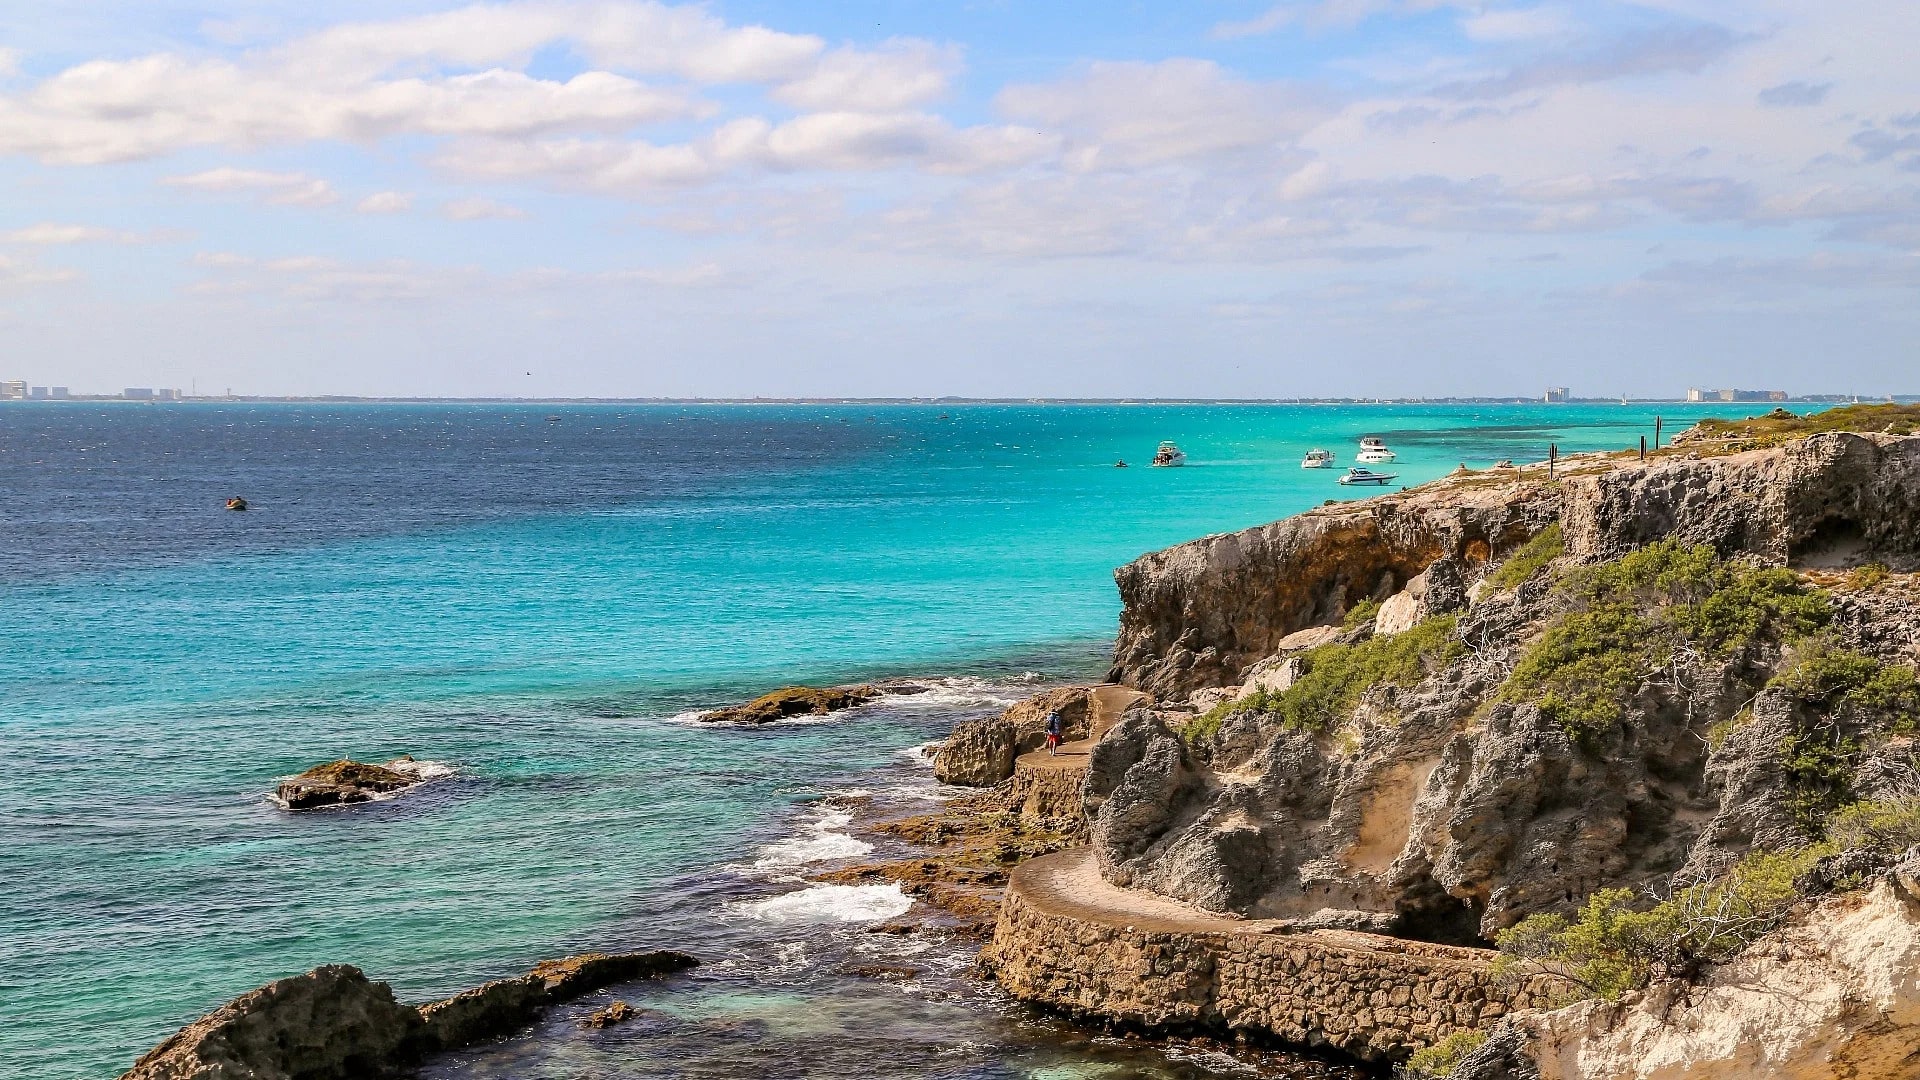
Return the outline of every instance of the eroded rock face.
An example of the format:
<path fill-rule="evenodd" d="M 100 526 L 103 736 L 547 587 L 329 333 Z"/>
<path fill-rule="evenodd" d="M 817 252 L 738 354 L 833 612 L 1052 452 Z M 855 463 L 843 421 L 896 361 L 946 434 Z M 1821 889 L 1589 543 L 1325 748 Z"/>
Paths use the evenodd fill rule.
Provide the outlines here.
<path fill-rule="evenodd" d="M 1274 654 L 1285 637 L 1308 627 L 1338 623 L 1347 610 L 1366 599 L 1387 600 L 1444 555 L 1474 567 L 1526 540 L 1559 515 L 1559 493 L 1541 482 L 1483 481 L 1438 492 L 1419 491 L 1317 509 L 1283 521 L 1235 533 L 1215 535 L 1144 556 L 1114 572 L 1124 604 L 1110 679 L 1174 701 L 1201 687 L 1240 684 L 1249 665 Z"/>
<path fill-rule="evenodd" d="M 298 810 L 371 801 L 382 795 L 402 790 L 420 783 L 427 778 L 419 764 L 408 756 L 382 765 L 365 764 L 344 759 L 315 767 L 281 783 L 276 792 L 276 799 L 285 809 Z"/>
<path fill-rule="evenodd" d="M 1087 738 L 1094 688 L 1087 686 L 1058 687 L 1016 703 L 999 715 L 961 723 L 934 755 L 935 778 L 943 783 L 967 786 L 991 786 L 1013 776 L 1015 757 L 1044 745 L 1046 716 L 1053 710 L 1060 711 L 1066 740 Z"/>
<path fill-rule="evenodd" d="M 386 983 L 371 982 L 356 968 L 337 964 L 272 982 L 233 1001 L 182 1029 L 139 1060 L 121 1080 L 355 1080 L 393 1075 L 409 1058 L 424 1026 L 417 1010 L 397 1002 Z"/>
<path fill-rule="evenodd" d="M 466 1046 L 509 1033 L 529 1023 L 544 1008 L 614 984 L 676 972 L 695 966 L 696 959 L 674 951 L 622 954 L 592 953 L 542 962 L 526 975 L 497 981 L 418 1008 L 425 1025 L 423 1036 L 427 1050 L 442 1050 Z"/>
<path fill-rule="evenodd" d="M 1876 558 L 1903 567 L 1920 554 L 1920 438 L 1844 433 L 1816 435 L 1778 448 L 1713 457 L 1661 459 L 1644 466 L 1568 478 L 1564 527 L 1568 550 L 1580 556 L 1613 557 L 1642 544 L 1669 537 L 1714 547 L 1724 555 L 1747 554 L 1773 565 L 1850 565 Z"/>

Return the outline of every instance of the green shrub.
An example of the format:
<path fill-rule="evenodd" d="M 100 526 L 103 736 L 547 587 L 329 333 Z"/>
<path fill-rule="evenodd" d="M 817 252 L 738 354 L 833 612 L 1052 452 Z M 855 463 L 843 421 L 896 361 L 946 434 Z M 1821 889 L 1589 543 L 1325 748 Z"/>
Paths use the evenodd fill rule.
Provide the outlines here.
<path fill-rule="evenodd" d="M 1494 587 L 1505 590 L 1515 588 L 1565 552 L 1564 535 L 1560 523 L 1555 522 L 1537 534 L 1516 550 L 1489 576 L 1488 580 Z"/>
<path fill-rule="evenodd" d="M 1808 731 L 1795 733 L 1784 738 L 1780 745 L 1781 762 L 1788 782 L 1787 804 L 1796 821 L 1811 835 L 1818 835 L 1823 819 L 1851 796 L 1852 762 L 1860 749 L 1859 740 L 1845 735 L 1831 722 Z"/>
<path fill-rule="evenodd" d="M 1852 570 L 1847 576 L 1846 583 L 1848 588 L 1855 591 L 1863 591 L 1871 589 L 1886 581 L 1890 573 L 1889 568 L 1881 563 L 1876 562 L 1863 565 Z"/>
<path fill-rule="evenodd" d="M 1398 1076 L 1405 1080 L 1445 1080 L 1461 1063 L 1470 1054 L 1486 1041 L 1486 1033 L 1475 1030 L 1462 1030 L 1453 1033 L 1440 1042 L 1416 1052 L 1398 1069 Z"/>
<path fill-rule="evenodd" d="M 1382 605 L 1379 601 L 1369 598 L 1363 600 L 1348 611 L 1343 620 L 1343 628 L 1351 630 L 1370 622 L 1376 617 Z"/>
<path fill-rule="evenodd" d="M 1622 719 L 1629 695 L 1684 645 L 1718 656 L 1730 656 L 1761 640 L 1794 641 L 1818 629 L 1830 618 L 1825 594 L 1807 590 L 1786 570 L 1755 569 L 1720 559 L 1711 548 L 1665 541 L 1645 546 L 1620 559 L 1575 570 L 1559 586 L 1559 596 L 1573 608 L 1551 622 L 1543 636 L 1523 653 L 1501 693 L 1508 700 L 1538 702 L 1544 715 L 1577 740 L 1591 739 Z"/>
<path fill-rule="evenodd" d="M 1455 619 L 1449 615 L 1426 619 L 1402 633 L 1349 644 L 1326 644 L 1301 653 L 1302 674 L 1285 691 L 1264 691 L 1218 706 L 1187 724 L 1183 731 L 1192 745 L 1212 736 L 1228 716 L 1239 713 L 1258 713 L 1276 717 L 1286 728 L 1322 732 L 1338 727 L 1348 719 L 1363 693 L 1374 685 L 1411 686 L 1463 657 L 1466 649 L 1455 634 Z"/>
<path fill-rule="evenodd" d="M 1616 1001 L 1622 993 L 1647 985 L 1654 978 L 1694 978 L 1709 964 L 1724 962 L 1781 924 L 1801 897 L 1793 882 L 1819 854 L 1810 849 L 1790 853 L 1754 852 L 1715 880 L 1679 890 L 1669 899 L 1637 911 L 1635 894 L 1625 889 L 1605 889 L 1590 896 L 1575 917 L 1549 913 L 1532 916 L 1495 935 L 1502 954 L 1495 968 L 1508 975 L 1546 973 L 1562 978 L 1571 990 L 1570 999 L 1593 998 Z"/>
<path fill-rule="evenodd" d="M 1920 680 L 1911 668 L 1883 663 L 1862 654 L 1817 642 L 1802 650 L 1793 663 L 1767 684 L 1817 708 L 1828 709 L 1843 705 L 1893 716 L 1896 731 L 1913 731 L 1920 708 Z"/>
<path fill-rule="evenodd" d="M 1883 800 L 1855 802 L 1836 811 L 1826 824 L 1827 848 L 1833 851 L 1874 851 L 1891 855 L 1903 853 L 1920 841 L 1920 794 L 1907 794 Z"/>

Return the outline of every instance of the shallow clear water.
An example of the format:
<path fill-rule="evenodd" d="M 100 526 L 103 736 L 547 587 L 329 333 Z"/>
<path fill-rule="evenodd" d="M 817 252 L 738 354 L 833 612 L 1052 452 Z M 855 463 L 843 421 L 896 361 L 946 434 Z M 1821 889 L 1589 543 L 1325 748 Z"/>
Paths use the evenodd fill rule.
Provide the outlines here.
<path fill-rule="evenodd" d="M 1362 495 L 1297 466 L 1304 449 L 1325 445 L 1348 463 L 1359 434 L 1386 436 L 1407 484 L 1496 459 L 1635 444 L 1654 411 L 1638 407 L 864 406 L 71 406 L 0 408 L 0 870 L 9 880 L 0 929 L 0 1074 L 55 1078 L 111 1076 L 179 1023 L 263 981 L 325 962 L 355 962 L 411 1000 L 453 991 L 574 948 L 680 947 L 718 957 L 752 955 L 827 933 L 843 953 L 863 922 L 773 921 L 737 904 L 792 889 L 792 867 L 761 865 L 770 846 L 808 840 L 809 799 L 916 768 L 898 755 L 1031 687 L 1022 677 L 1097 678 L 1118 607 L 1110 569 L 1155 547 Z M 857 1059 L 893 1039 L 906 1075 L 1104 1075 L 1112 1048 L 1058 1049 L 1059 1032 L 1030 1038 L 981 992 L 945 988 L 907 1010 L 873 1007 L 869 997 L 913 993 L 808 967 L 782 990 L 702 974 L 672 1008 L 792 1026 L 864 1009 Z M 828 723 L 713 730 L 674 717 L 782 684 L 885 675 L 948 679 L 938 694 L 858 711 Z M 458 766 L 457 774 L 392 803 L 292 816 L 264 800 L 278 778 L 336 756 L 381 760 L 402 753 Z M 709 1033 L 708 1073 L 611 1053 L 574 1069 L 557 1035 L 512 1052 L 560 1055 L 542 1066 L 461 1063 L 472 1075 L 708 1075 L 751 1045 L 803 1043 Z M 1188 450 L 1186 469 L 1143 468 L 1162 437 Z M 845 1075 L 772 1064 L 776 1054 L 736 1075 Z M 916 1058 L 925 1031 L 973 1024 Z M 1670 405 L 1669 432 L 1713 407 Z M 774 994 L 730 1012 L 711 1003 L 750 992 Z M 231 493 L 254 502 L 244 515 L 219 508 Z"/>

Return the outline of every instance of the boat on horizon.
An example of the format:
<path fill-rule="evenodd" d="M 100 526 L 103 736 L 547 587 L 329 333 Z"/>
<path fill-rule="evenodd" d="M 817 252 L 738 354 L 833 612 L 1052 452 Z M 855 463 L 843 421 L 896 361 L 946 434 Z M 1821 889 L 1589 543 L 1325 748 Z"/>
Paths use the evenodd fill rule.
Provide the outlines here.
<path fill-rule="evenodd" d="M 1184 465 L 1187 457 L 1172 441 L 1162 441 L 1159 446 L 1151 462 L 1154 467 L 1179 467 Z"/>
<path fill-rule="evenodd" d="M 1360 451 L 1356 456 L 1357 461 L 1367 464 L 1388 463 L 1396 460 L 1397 456 L 1384 442 L 1380 437 L 1368 436 L 1360 440 Z"/>
<path fill-rule="evenodd" d="M 1335 462 L 1335 456 L 1331 451 L 1315 448 L 1306 453 L 1301 463 L 1301 469 L 1319 469 L 1332 467 Z"/>
<path fill-rule="evenodd" d="M 1343 486 L 1384 485 L 1396 479 L 1398 474 L 1374 472 L 1360 467 L 1351 467 L 1337 482 Z"/>

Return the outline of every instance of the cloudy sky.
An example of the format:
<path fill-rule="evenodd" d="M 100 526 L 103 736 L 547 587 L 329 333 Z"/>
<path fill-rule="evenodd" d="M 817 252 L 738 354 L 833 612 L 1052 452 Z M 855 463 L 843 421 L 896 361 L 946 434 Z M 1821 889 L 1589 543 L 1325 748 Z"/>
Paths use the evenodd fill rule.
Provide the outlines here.
<path fill-rule="evenodd" d="M 1419 0 L 1097 0 L 765 0 L 679 5 L 632 0 L 520 0 L 463 7 L 409 0 L 0 0 L 0 375 L 93 390 L 172 384 L 213 392 L 499 395 L 872 395 L 1279 396 L 1530 392 L 1551 381 L 1585 393 L 1676 394 L 1690 383 L 1869 393 L 1920 392 L 1920 11 L 1913 0 L 1654 0 L 1541 4 Z"/>

